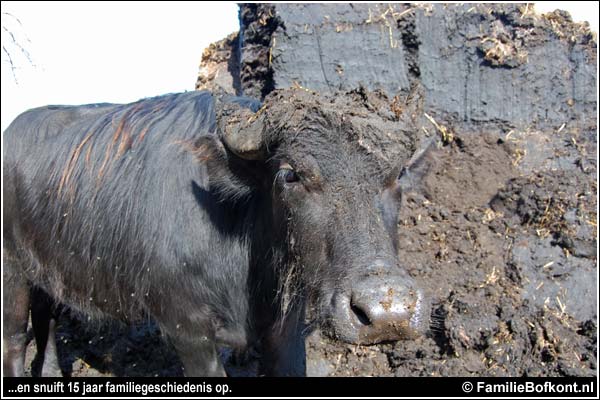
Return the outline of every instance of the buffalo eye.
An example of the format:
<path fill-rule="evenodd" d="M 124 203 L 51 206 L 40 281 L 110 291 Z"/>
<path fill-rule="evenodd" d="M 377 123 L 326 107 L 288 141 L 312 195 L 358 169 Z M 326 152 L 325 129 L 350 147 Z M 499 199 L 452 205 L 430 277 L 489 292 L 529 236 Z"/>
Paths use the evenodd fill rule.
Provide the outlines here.
<path fill-rule="evenodd" d="M 294 170 L 289 164 L 286 163 L 281 165 L 277 175 L 278 175 L 283 182 L 288 183 L 293 183 L 299 181 L 299 178 L 297 174 Z"/>
<path fill-rule="evenodd" d="M 295 171 L 291 170 L 285 170 L 283 177 L 286 183 L 292 183 L 298 181 L 299 179 Z"/>

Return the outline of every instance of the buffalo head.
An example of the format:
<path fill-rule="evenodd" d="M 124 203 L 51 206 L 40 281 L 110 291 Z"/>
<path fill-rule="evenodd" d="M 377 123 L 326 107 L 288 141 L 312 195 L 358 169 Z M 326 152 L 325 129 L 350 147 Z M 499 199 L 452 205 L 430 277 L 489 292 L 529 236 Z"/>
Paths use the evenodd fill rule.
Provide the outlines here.
<path fill-rule="evenodd" d="M 429 149 L 408 160 L 416 147 L 416 143 L 404 143 L 404 153 L 396 161 L 377 151 L 378 143 L 369 140 L 385 134 L 391 142 L 395 132 L 383 132 L 381 125 L 356 122 L 369 120 L 368 107 L 361 110 L 343 107 L 337 102 L 303 90 L 286 90 L 273 93 L 267 98 L 262 108 L 255 112 L 235 102 L 222 103 L 217 110 L 216 127 L 218 135 L 204 139 L 203 147 L 206 160 L 216 160 L 209 174 L 215 189 L 224 195 L 250 193 L 254 190 L 268 191 L 274 232 L 279 232 L 285 247 L 281 261 L 286 267 L 278 272 L 282 297 L 306 299 L 312 314 L 328 335 L 346 342 L 368 344 L 416 337 L 428 326 L 430 311 L 425 293 L 406 272 L 397 254 L 399 212 L 403 193 L 419 182 L 419 178 L 431 161 Z"/>

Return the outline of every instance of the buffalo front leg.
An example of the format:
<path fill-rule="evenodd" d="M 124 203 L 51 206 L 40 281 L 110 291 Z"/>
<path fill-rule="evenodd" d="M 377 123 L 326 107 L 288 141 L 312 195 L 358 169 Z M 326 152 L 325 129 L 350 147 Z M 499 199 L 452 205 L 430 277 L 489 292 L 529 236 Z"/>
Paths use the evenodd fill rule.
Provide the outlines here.
<path fill-rule="evenodd" d="M 30 288 L 27 281 L 18 270 L 18 265 L 12 260 L 5 259 L 3 269 L 3 360 L 4 376 L 12 376 L 14 377 L 23 376 L 24 372 L 24 362 L 26 346 L 26 334 L 29 315 L 30 295 Z"/>
<path fill-rule="evenodd" d="M 303 306 L 297 309 L 290 311 L 282 322 L 274 326 L 263 340 L 262 345 L 262 350 L 261 375 L 272 376 L 306 376 L 306 362 L 305 339 L 303 334 L 304 326 L 303 320 L 304 312 Z"/>
<path fill-rule="evenodd" d="M 53 300 L 41 289 L 34 287 L 31 292 L 31 319 L 37 347 L 37 353 L 32 366 L 32 375 L 48 377 L 58 377 L 62 376 L 58 361 L 55 330 L 57 317 L 56 307 Z"/>

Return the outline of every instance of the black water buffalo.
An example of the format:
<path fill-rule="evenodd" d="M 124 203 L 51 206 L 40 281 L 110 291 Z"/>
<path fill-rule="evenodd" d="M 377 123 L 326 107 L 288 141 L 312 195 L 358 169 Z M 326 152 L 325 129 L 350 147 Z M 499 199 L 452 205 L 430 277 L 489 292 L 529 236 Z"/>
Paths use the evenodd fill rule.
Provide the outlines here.
<path fill-rule="evenodd" d="M 126 105 L 49 106 L 28 111 L 17 118 L 4 133 L 3 360 L 5 376 L 22 376 L 24 369 L 25 334 L 30 310 L 39 350 L 54 351 L 52 303 L 58 302 L 98 320 L 107 316 L 130 322 L 143 315 L 152 317 L 176 348 L 188 376 L 225 375 L 216 347 L 244 348 L 251 345 L 261 350 L 262 373 L 269 375 L 305 375 L 303 332 L 306 310 L 326 334 L 345 342 L 369 344 L 417 336 L 428 325 L 429 309 L 423 291 L 416 287 L 397 259 L 397 222 L 403 183 L 424 156 L 406 166 L 383 170 L 373 156 L 355 143 L 356 128 L 341 113 L 330 107 L 303 106 L 317 95 L 300 90 L 286 90 L 271 95 L 263 105 L 251 99 L 194 92 L 161 96 Z"/>

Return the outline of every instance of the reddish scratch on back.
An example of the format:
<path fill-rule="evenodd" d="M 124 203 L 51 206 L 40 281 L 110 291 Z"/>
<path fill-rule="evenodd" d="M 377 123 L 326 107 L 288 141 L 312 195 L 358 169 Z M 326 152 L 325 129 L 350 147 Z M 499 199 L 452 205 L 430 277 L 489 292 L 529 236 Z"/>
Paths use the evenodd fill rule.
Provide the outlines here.
<path fill-rule="evenodd" d="M 83 147 L 91 138 L 93 133 L 91 131 L 82 141 L 73 152 L 63 172 L 61 179 L 59 183 L 58 192 L 59 196 L 62 192 L 64 187 L 68 184 L 71 177 L 80 154 Z"/>
<path fill-rule="evenodd" d="M 126 132 L 125 127 L 129 120 L 141 107 L 143 103 L 140 103 L 125 113 L 122 117 L 117 128 L 114 133 L 111 141 L 108 146 L 101 166 L 98 175 L 98 180 L 101 180 L 104 174 L 115 145 L 119 141 L 121 142 L 117 148 L 117 157 L 123 154 L 130 146 L 131 136 L 129 132 Z"/>

